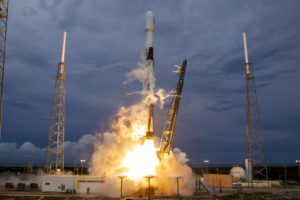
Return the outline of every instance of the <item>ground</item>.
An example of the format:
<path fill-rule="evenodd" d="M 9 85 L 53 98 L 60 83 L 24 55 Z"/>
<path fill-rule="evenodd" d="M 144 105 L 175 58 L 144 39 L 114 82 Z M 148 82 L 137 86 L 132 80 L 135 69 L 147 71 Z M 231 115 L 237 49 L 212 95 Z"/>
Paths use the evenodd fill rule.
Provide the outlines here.
<path fill-rule="evenodd" d="M 198 194 L 191 197 L 179 197 L 181 198 L 173 197 L 151 197 L 151 199 L 163 199 L 174 200 L 172 199 L 191 200 L 211 199 L 220 200 L 271 200 L 295 200 L 300 199 L 300 187 L 291 187 L 287 188 L 282 188 L 260 189 L 243 189 L 241 193 L 229 194 L 225 192 L 221 194 L 215 195 L 208 194 L 204 193 Z M 0 200 L 32 200 L 62 200 L 75 199 L 79 200 L 83 199 L 87 199 L 116 200 L 121 198 L 110 198 L 98 195 L 92 195 L 78 194 L 73 196 L 70 194 L 61 194 L 34 192 L 16 192 L 10 191 L 6 192 L 1 190 L 0 195 Z M 138 200 L 142 199 L 146 200 L 147 197 L 140 198 L 124 197 L 123 200 Z"/>

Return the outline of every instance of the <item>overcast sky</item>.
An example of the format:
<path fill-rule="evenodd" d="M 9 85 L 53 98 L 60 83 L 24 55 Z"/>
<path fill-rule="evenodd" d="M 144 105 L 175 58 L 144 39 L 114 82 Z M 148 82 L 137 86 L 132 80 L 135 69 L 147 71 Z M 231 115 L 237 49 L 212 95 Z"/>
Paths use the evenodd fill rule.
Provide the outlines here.
<path fill-rule="evenodd" d="M 125 93 L 139 90 L 141 86 L 138 82 L 124 84 L 126 74 L 136 67 L 144 47 L 145 35 L 144 30 L 145 12 L 150 9 L 154 12 L 156 20 L 154 45 L 155 53 L 155 69 L 157 86 L 170 91 L 175 85 L 178 77 L 172 72 L 172 65 L 181 63 L 184 56 L 187 56 L 188 62 L 186 78 L 173 145 L 187 153 L 191 163 L 200 163 L 207 158 L 213 164 L 243 163 L 246 153 L 246 126 L 242 31 L 247 32 L 250 61 L 254 67 L 266 149 L 267 161 L 271 163 L 293 162 L 300 157 L 300 79 L 300 0 L 254 0 L 250 1 L 234 0 L 223 1 L 213 0 L 166 0 L 162 1 L 116 0 L 10 0 L 7 48 L 7 59 L 5 71 L 4 124 L 0 148 L 0 165 L 26 162 L 31 159 L 34 163 L 42 163 L 44 158 L 43 150 L 47 143 L 52 98 L 57 67 L 60 57 L 63 31 L 68 31 L 66 58 L 67 71 L 66 120 L 65 138 L 66 142 L 66 161 L 72 163 L 73 159 L 88 159 L 92 151 L 91 145 L 95 134 L 107 130 L 111 119 L 121 105 L 129 105 L 137 101 L 138 97 L 133 95 L 129 96 Z M 160 136 L 168 102 L 164 110 L 155 109 L 155 135 Z"/>

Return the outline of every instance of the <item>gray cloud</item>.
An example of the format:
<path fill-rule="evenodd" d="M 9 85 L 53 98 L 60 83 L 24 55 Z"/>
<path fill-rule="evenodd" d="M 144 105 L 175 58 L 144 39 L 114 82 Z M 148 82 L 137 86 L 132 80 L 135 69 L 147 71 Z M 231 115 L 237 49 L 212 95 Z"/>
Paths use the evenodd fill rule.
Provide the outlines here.
<path fill-rule="evenodd" d="M 6 144 L 8 149 L 20 149 L 22 145 L 29 141 L 27 148 L 32 148 L 31 155 L 42 151 L 46 144 L 55 74 L 60 57 L 62 34 L 64 30 L 68 31 L 66 63 L 67 69 L 66 141 L 79 141 L 67 143 L 72 150 L 77 143 L 84 143 L 75 152 L 83 149 L 87 144 L 80 140 L 88 141 L 95 136 L 82 136 L 86 133 L 92 133 L 106 130 L 109 126 L 109 122 L 120 105 L 128 105 L 137 100 L 135 95 L 125 95 L 140 88 L 137 83 L 123 84 L 127 73 L 136 66 L 144 46 L 144 13 L 151 8 L 156 16 L 155 49 L 155 67 L 158 86 L 170 90 L 175 86 L 177 78 L 171 71 L 173 65 L 181 63 L 184 56 L 188 58 L 187 73 L 174 141 L 174 145 L 187 152 L 193 163 L 199 162 L 203 159 L 211 159 L 215 162 L 240 162 L 245 154 L 245 109 L 242 32 L 246 31 L 248 36 L 249 56 L 254 68 L 263 125 L 265 129 L 267 152 L 269 157 L 275 162 L 276 156 L 285 154 L 274 150 L 274 146 L 280 146 L 282 141 L 294 147 L 299 146 L 299 112 L 300 40 L 299 1 L 293 0 L 283 2 L 278 0 L 272 2 L 259 0 L 248 2 L 233 0 L 222 2 L 218 1 L 174 0 L 143 2 L 135 0 L 129 2 L 117 0 L 103 1 L 89 0 L 85 1 L 75 0 L 52 1 L 42 0 L 11 0 L 10 5 L 7 48 L 7 62 L 5 75 L 4 130 L 2 144 Z M 167 108 L 161 111 L 156 109 L 156 129 L 159 136 Z M 287 159 L 293 160 L 294 152 L 288 145 L 282 145 L 280 151 L 286 153 Z M 35 160 L 43 160 L 43 154 L 38 154 Z M 87 148 L 87 153 L 81 156 L 87 157 L 91 149 Z"/>
<path fill-rule="evenodd" d="M 18 146 L 16 143 L 10 143 L 0 142 L 0 154 L 1 152 L 0 161 L 1 159 L 0 165 L 26 165 L 30 161 L 37 165 L 42 166 L 43 164 L 45 152 L 45 148 L 41 148 L 28 141 Z M 80 159 L 85 159 L 88 164 L 93 151 L 93 145 L 96 135 L 86 134 L 81 137 L 76 142 L 70 141 L 65 141 L 64 146 L 65 144 L 65 162 L 66 166 L 73 166 L 74 161 L 79 164 Z"/>

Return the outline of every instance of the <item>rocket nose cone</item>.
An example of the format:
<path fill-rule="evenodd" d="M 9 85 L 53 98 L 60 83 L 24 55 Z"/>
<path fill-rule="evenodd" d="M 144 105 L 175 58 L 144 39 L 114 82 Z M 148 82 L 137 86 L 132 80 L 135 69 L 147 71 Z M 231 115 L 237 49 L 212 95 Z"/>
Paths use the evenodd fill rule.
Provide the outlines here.
<path fill-rule="evenodd" d="M 150 10 L 149 9 L 146 13 L 146 31 L 152 31 L 153 33 L 154 29 L 154 25 L 155 23 L 154 20 L 155 22 L 154 17 L 154 13 Z"/>
<path fill-rule="evenodd" d="M 152 17 L 153 19 L 154 15 L 152 10 L 148 10 L 146 13 L 146 18 L 151 17 Z"/>

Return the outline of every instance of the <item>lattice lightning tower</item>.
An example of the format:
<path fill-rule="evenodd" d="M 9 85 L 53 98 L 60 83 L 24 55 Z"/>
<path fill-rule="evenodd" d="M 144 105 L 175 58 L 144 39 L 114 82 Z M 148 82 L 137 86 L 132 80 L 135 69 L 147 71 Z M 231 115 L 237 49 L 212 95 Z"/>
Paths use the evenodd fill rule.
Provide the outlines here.
<path fill-rule="evenodd" d="M 246 33 L 243 31 L 244 50 L 245 56 L 245 83 L 246 105 L 246 109 L 247 131 L 247 149 L 246 170 L 246 174 L 248 182 L 253 182 L 253 179 L 268 179 L 268 174 L 265 157 L 264 148 L 263 137 L 263 133 L 261 124 L 260 115 L 257 96 L 256 92 L 256 88 L 253 70 L 251 63 L 249 63 L 246 37 Z"/>
<path fill-rule="evenodd" d="M 65 121 L 65 89 L 66 71 L 66 67 L 64 62 L 65 58 L 66 32 L 64 32 L 61 61 L 58 65 L 58 67 L 55 85 L 55 93 L 53 99 L 52 106 L 51 119 L 49 128 L 48 143 L 46 151 L 45 162 L 44 168 L 46 173 L 50 173 L 52 168 L 54 167 L 55 172 L 64 171 L 64 143 Z"/>
<path fill-rule="evenodd" d="M 0 0 L 0 136 L 1 138 L 2 126 L 3 106 L 3 99 L 4 81 L 4 70 L 5 60 L 6 48 L 7 28 L 8 7 L 8 0 Z"/>

